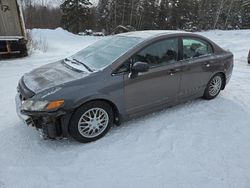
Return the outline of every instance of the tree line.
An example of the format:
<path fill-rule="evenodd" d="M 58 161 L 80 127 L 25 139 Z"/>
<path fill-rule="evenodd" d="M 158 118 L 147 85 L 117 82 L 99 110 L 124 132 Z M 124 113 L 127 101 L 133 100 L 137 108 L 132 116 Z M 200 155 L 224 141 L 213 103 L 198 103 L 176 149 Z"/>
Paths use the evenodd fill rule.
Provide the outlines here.
<path fill-rule="evenodd" d="M 38 0 L 41 2 L 38 4 L 34 4 L 34 1 L 30 0 L 21 0 L 22 10 L 23 8 L 23 13 L 25 24 L 27 29 L 40 28 L 54 29 L 60 27 L 62 27 L 61 21 L 62 13 L 59 7 L 48 7 L 44 0 Z"/>
<path fill-rule="evenodd" d="M 97 9 L 97 18 L 98 28 L 104 28 L 107 30 L 111 30 L 118 25 L 132 25 L 136 30 L 155 29 L 170 29 L 193 30 L 225 29 L 237 29 L 250 28 L 250 0 L 160 0 L 109 0 L 111 1 L 104 0 L 100 0 Z"/>
<path fill-rule="evenodd" d="M 95 6 L 88 0 L 66 0 L 58 7 L 50 8 L 44 5 L 37 5 L 26 3 L 24 10 L 26 25 L 30 28 L 38 27 L 43 28 L 49 28 L 62 27 L 74 33 L 78 33 L 83 31 L 86 29 L 91 29 L 97 31 L 105 30 L 107 33 L 111 33 L 118 25 L 129 26 L 137 30 L 146 30 L 165 29 L 194 31 L 216 29 L 245 29 L 250 28 L 250 0 L 99 0 L 99 3 Z M 22 0 L 28 2 L 31 0 Z"/>

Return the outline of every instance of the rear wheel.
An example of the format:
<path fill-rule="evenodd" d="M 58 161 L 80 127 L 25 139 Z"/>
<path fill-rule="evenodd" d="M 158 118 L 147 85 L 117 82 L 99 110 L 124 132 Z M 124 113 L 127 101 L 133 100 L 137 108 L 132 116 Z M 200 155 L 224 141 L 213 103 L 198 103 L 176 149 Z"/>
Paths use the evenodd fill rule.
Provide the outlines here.
<path fill-rule="evenodd" d="M 103 137 L 109 130 L 113 124 L 113 111 L 109 104 L 105 102 L 99 101 L 94 101 L 84 105 L 78 109 L 77 109 L 72 118 L 69 129 L 71 136 L 78 141 L 83 143 L 90 142 L 97 140 Z"/>
<path fill-rule="evenodd" d="M 209 82 L 205 90 L 203 98 L 204 97 L 206 99 L 210 100 L 216 98 L 219 94 L 222 88 L 223 82 L 223 78 L 221 74 L 216 74 L 216 75 L 212 77 L 212 78 Z"/>

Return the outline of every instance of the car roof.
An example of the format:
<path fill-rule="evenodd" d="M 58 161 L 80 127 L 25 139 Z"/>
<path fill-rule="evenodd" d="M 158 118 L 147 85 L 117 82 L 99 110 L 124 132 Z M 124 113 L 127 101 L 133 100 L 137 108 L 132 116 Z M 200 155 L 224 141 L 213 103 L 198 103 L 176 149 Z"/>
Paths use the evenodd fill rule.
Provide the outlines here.
<path fill-rule="evenodd" d="M 119 34 L 116 36 L 131 37 L 135 37 L 144 39 L 144 40 L 160 36 L 164 35 L 175 34 L 189 33 L 189 32 L 174 30 L 148 30 L 146 31 L 138 31 L 130 32 Z"/>

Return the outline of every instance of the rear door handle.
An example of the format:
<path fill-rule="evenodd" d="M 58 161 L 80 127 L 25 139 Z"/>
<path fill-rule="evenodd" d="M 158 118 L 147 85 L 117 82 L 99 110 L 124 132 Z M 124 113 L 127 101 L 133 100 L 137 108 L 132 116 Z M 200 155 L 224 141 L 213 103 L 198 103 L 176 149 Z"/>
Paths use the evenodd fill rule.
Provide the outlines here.
<path fill-rule="evenodd" d="M 182 69 L 178 68 L 174 69 L 171 69 L 169 72 L 170 75 L 172 76 L 176 73 L 180 72 Z"/>
<path fill-rule="evenodd" d="M 211 67 L 211 63 L 212 64 L 216 63 L 216 60 L 211 60 L 207 61 L 207 64 L 210 64 Z"/>
<path fill-rule="evenodd" d="M 181 71 L 183 69 L 177 68 L 175 69 L 171 69 L 171 72 L 176 73 Z"/>

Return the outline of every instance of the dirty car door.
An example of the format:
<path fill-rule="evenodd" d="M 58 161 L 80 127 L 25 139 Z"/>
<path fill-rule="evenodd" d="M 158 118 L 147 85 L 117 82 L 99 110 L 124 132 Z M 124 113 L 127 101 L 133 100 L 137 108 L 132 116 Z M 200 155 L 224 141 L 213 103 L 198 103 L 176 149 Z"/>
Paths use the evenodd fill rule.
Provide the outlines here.
<path fill-rule="evenodd" d="M 216 58 L 213 52 L 212 46 L 207 42 L 200 39 L 194 38 L 190 38 L 186 37 L 182 39 L 183 43 L 183 58 L 182 62 L 183 66 L 182 68 L 181 83 L 181 87 L 180 91 L 181 97 L 183 96 L 187 97 L 201 93 L 203 93 L 206 86 L 212 74 L 214 69 L 213 66 L 216 66 Z"/>

